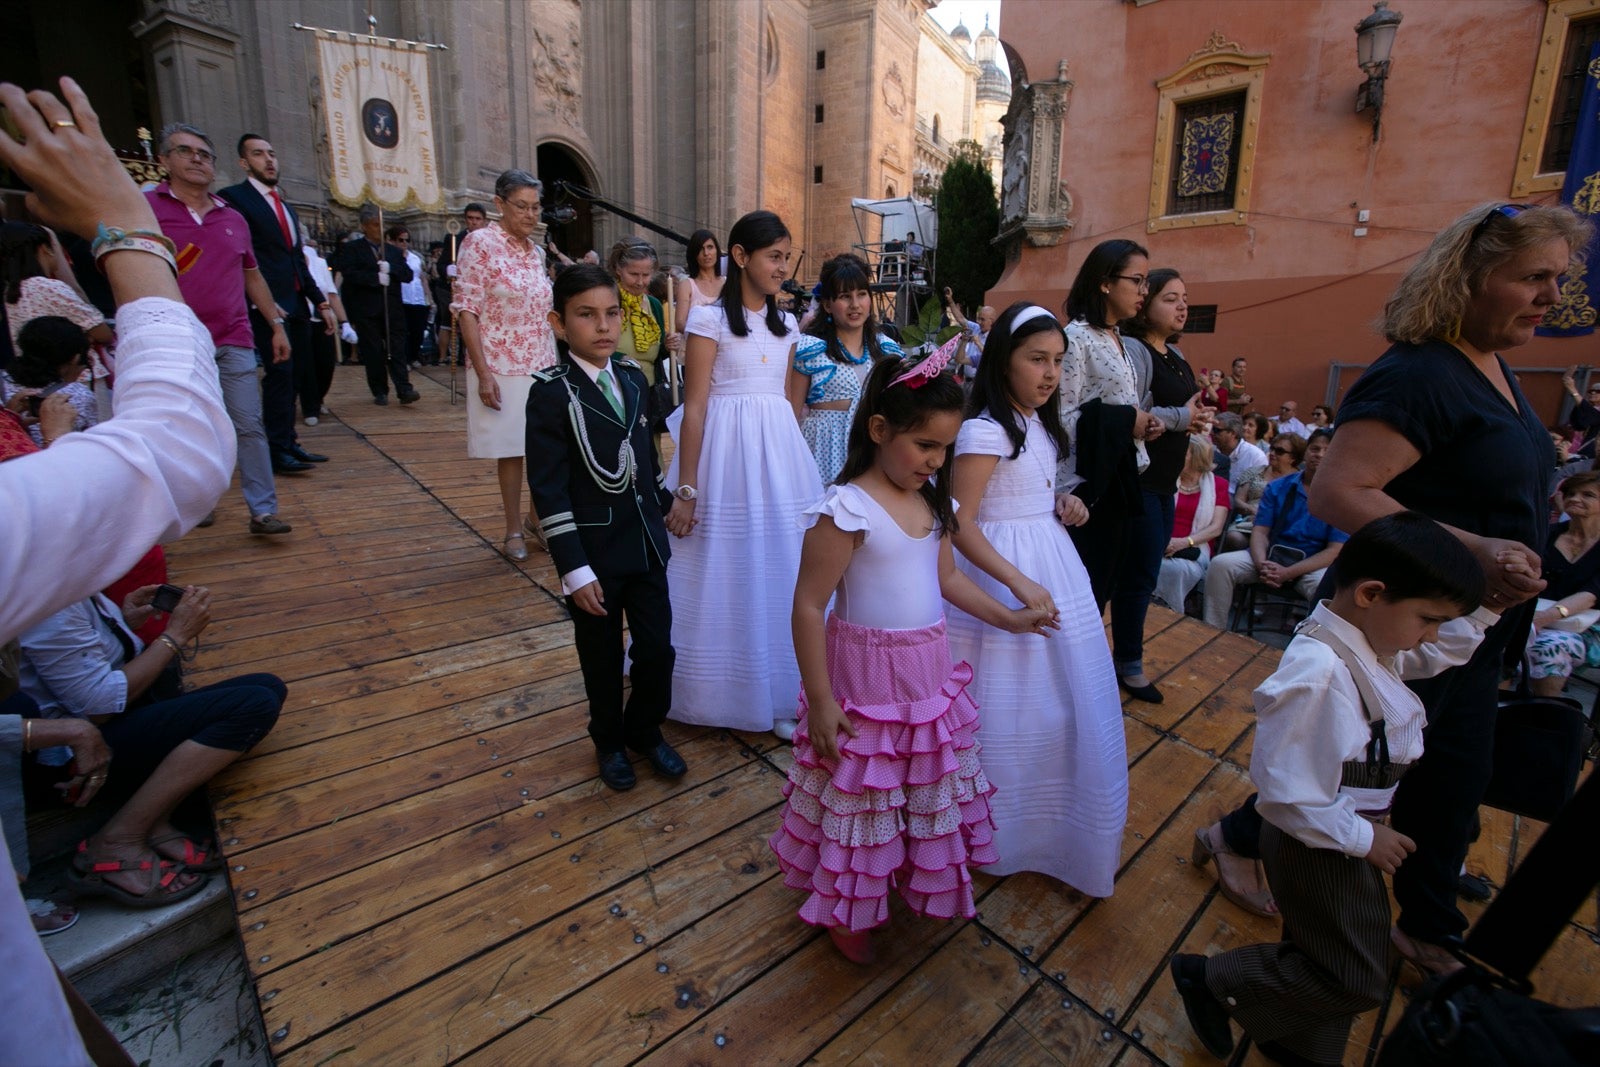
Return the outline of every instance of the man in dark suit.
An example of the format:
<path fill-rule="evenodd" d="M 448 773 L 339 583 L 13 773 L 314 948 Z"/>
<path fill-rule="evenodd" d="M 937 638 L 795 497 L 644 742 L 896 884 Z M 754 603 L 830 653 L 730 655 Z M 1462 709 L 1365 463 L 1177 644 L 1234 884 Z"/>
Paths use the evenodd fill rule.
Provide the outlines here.
<path fill-rule="evenodd" d="M 383 241 L 381 215 L 376 205 L 368 204 L 360 210 L 360 223 L 363 236 L 346 242 L 338 249 L 330 266 L 341 278 L 341 293 L 349 321 L 359 336 L 358 347 L 375 404 L 387 405 L 390 379 L 402 404 L 411 404 L 421 397 L 411 385 L 405 356 L 406 328 L 400 285 L 414 276 L 400 249 Z"/>
<path fill-rule="evenodd" d="M 323 328 L 331 335 L 338 329 L 334 313 L 310 274 L 302 250 L 304 232 L 297 215 L 278 192 L 279 171 L 275 151 L 266 138 L 247 132 L 238 141 L 239 164 L 247 179 L 217 193 L 247 220 L 255 258 L 279 308 L 285 311 L 284 327 L 290 341 L 291 359 L 285 363 L 266 363 L 262 382 L 263 421 L 276 473 L 301 473 L 328 459 L 300 447 L 295 429 L 295 400 L 298 395 L 304 416 L 318 416 L 320 403 L 311 333 L 311 310 L 314 306 Z M 252 308 L 251 323 L 259 351 L 270 351 L 270 347 L 261 347 L 270 336 L 270 325 Z"/>
<path fill-rule="evenodd" d="M 560 319 L 586 334 L 562 349 L 557 365 L 535 374 L 526 409 L 526 455 L 531 500 L 566 595 L 590 711 L 589 732 L 596 747 L 601 781 L 614 790 L 629 790 L 637 781 L 626 750 L 643 754 L 657 773 L 675 779 L 687 771 L 683 759 L 663 738 L 660 727 L 671 708 L 671 678 L 675 661 L 666 570 L 670 552 L 664 516 L 672 501 L 659 469 L 647 411 L 649 388 L 641 368 L 629 359 L 612 355 L 620 329 L 620 305 L 614 280 L 599 266 L 569 267 L 557 284 L 552 322 L 562 339 L 570 336 Z M 623 616 L 631 633 L 631 693 L 623 706 Z"/>

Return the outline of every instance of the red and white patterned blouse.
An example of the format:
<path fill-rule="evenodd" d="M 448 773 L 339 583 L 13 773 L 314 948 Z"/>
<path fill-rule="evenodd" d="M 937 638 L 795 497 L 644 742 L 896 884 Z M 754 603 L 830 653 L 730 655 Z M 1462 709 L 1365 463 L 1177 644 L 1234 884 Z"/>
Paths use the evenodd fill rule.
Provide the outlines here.
<path fill-rule="evenodd" d="M 57 316 L 68 319 L 86 331 L 105 323 L 105 315 L 80 297 L 66 283 L 43 276 L 33 276 L 20 281 L 19 301 L 7 305 L 7 317 L 13 345 L 22 326 L 36 317 Z"/>
<path fill-rule="evenodd" d="M 498 375 L 525 375 L 553 366 L 557 360 L 554 334 L 546 318 L 553 305 L 552 291 L 542 250 L 533 242 L 514 238 L 495 222 L 468 235 L 458 249 L 451 307 L 455 313 L 470 312 L 477 316 L 482 354 L 491 371 Z"/>

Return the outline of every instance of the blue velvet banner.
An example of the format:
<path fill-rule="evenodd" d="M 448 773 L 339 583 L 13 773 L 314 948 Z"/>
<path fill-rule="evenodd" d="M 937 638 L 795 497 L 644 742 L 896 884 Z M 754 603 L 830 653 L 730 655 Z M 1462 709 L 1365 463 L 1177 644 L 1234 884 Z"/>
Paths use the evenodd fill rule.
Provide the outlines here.
<path fill-rule="evenodd" d="M 1600 224 L 1600 43 L 1591 50 L 1586 69 L 1579 116 L 1560 200 L 1580 215 Z M 1562 278 L 1562 299 L 1535 332 L 1541 336 L 1573 337 L 1593 334 L 1597 319 L 1597 307 L 1592 301 L 1588 285 L 1589 274 L 1600 270 L 1600 234 L 1586 249 L 1587 262 Z"/>

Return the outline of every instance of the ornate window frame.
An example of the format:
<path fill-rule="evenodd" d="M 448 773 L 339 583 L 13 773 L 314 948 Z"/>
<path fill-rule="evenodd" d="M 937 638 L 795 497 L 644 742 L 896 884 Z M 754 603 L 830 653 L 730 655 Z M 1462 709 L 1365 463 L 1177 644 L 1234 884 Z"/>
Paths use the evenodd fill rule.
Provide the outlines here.
<path fill-rule="evenodd" d="M 1573 20 L 1584 15 L 1600 13 L 1600 0 L 1547 0 L 1547 9 L 1526 110 L 1522 137 L 1517 156 L 1511 195 L 1518 198 L 1541 192 L 1560 191 L 1566 172 L 1538 172 L 1538 167 L 1543 156 L 1560 64 L 1566 49 L 1568 28 Z"/>
<path fill-rule="evenodd" d="M 1245 53 L 1238 43 L 1228 41 L 1217 30 L 1177 71 L 1155 83 L 1159 93 L 1146 232 L 1207 226 L 1247 224 L 1253 181 L 1253 167 L 1257 144 L 1264 77 L 1271 53 Z M 1178 104 L 1195 99 L 1232 93 L 1245 89 L 1244 125 L 1240 139 L 1237 183 L 1233 208 L 1228 210 L 1174 215 L 1167 213 L 1167 191 L 1177 136 L 1176 115 Z M 1599 4 L 1600 0 L 1583 0 Z"/>

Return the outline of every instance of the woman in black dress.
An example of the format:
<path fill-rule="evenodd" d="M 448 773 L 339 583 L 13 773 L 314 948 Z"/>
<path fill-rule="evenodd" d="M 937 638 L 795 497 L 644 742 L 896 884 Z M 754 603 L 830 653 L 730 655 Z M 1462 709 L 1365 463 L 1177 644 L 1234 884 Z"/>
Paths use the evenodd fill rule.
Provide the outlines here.
<path fill-rule="evenodd" d="M 1560 301 L 1559 279 L 1589 239 L 1593 228 L 1566 208 L 1487 203 L 1460 217 L 1440 233 L 1404 277 L 1384 310 L 1383 331 L 1392 346 L 1354 384 L 1337 413 L 1339 431 L 1309 492 L 1312 513 L 1346 532 L 1399 509 L 1419 510 L 1450 528 L 1477 557 L 1489 579 L 1485 605 L 1502 616 L 1468 663 L 1413 685 L 1426 705 L 1429 722 L 1425 752 L 1402 779 L 1394 801 L 1391 824 L 1418 846 L 1395 873 L 1392 886 L 1401 911 L 1392 935 L 1399 951 L 1425 970 L 1442 973 L 1461 967 L 1449 948 L 1468 926 L 1456 903 L 1457 883 L 1491 772 L 1499 671 L 1509 649 L 1521 649 L 1528 635 L 1536 598 L 1547 584 L 1539 575 L 1548 522 L 1546 478 L 1554 460 L 1551 438 L 1499 353 L 1527 343 L 1545 314 Z M 1201 832 L 1208 853 L 1231 858 L 1235 893 L 1252 891 L 1238 865 L 1255 858 L 1260 821 L 1251 800 Z"/>
<path fill-rule="evenodd" d="M 1426 704 L 1429 722 L 1426 751 L 1401 781 L 1391 822 L 1418 845 L 1393 877 L 1400 910 L 1394 940 L 1404 955 L 1430 971 L 1448 971 L 1460 966 L 1446 949 L 1468 925 L 1455 903 L 1457 881 L 1490 774 L 1500 666 L 1508 649 L 1522 648 L 1544 580 L 1527 576 L 1540 573 L 1548 516 L 1546 477 L 1554 459 L 1549 434 L 1499 353 L 1527 343 L 1546 313 L 1560 301 L 1560 278 L 1589 239 L 1593 228 L 1564 207 L 1482 205 L 1445 228 L 1406 275 L 1385 309 L 1383 328 L 1393 346 L 1353 385 L 1338 412 L 1338 432 L 1309 496 L 1313 512 L 1343 530 L 1356 530 L 1374 518 L 1407 508 L 1421 511 L 1452 529 L 1480 561 L 1489 579 L 1485 605 L 1502 615 L 1469 663 L 1414 686 Z"/>

